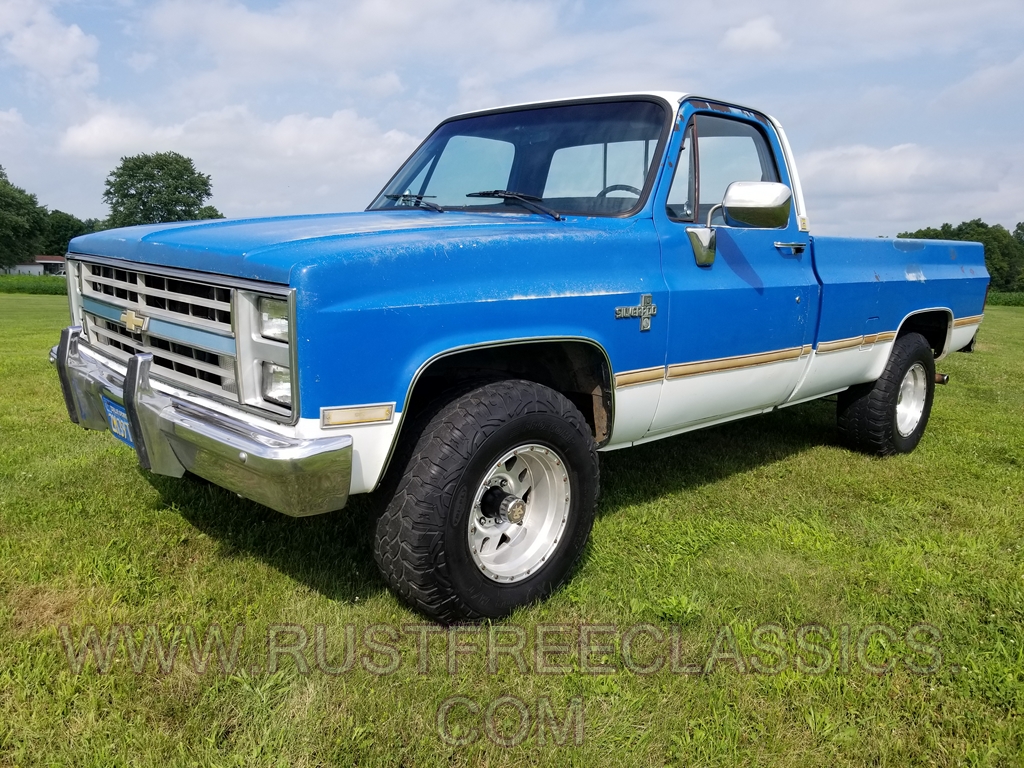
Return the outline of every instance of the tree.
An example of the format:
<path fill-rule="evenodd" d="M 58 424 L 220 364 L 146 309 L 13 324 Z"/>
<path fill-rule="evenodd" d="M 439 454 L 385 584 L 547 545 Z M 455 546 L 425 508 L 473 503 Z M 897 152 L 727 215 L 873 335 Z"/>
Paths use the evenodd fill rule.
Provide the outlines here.
<path fill-rule="evenodd" d="M 980 219 L 976 219 L 953 226 L 947 223 L 938 228 L 927 228 L 912 232 L 899 233 L 898 237 L 933 239 L 942 239 L 980 242 L 984 245 L 986 266 L 991 276 L 991 288 L 997 291 L 1009 291 L 1024 290 L 1024 223 L 1018 224 L 1013 235 L 1002 225 L 989 225 Z"/>
<path fill-rule="evenodd" d="M 106 223 L 112 227 L 194 220 L 198 218 L 223 218 L 215 208 L 203 204 L 211 197 L 211 177 L 198 171 L 191 159 L 174 152 L 153 153 L 121 158 L 119 166 L 107 177 L 103 199 L 110 207 L 111 213 Z"/>
<path fill-rule="evenodd" d="M 198 220 L 221 219 L 226 217 L 213 206 L 207 205 L 199 209 L 195 218 Z"/>
<path fill-rule="evenodd" d="M 64 255 L 67 251 L 70 240 L 80 235 L 95 231 L 95 226 L 88 221 L 83 221 L 72 215 L 59 210 L 53 210 L 48 213 L 46 231 L 39 252 L 50 255 Z"/>
<path fill-rule="evenodd" d="M 11 184 L 4 169 L 0 165 L 0 267 L 9 267 L 26 261 L 37 255 L 46 229 L 47 214 L 46 209 L 38 205 L 37 197 Z"/>

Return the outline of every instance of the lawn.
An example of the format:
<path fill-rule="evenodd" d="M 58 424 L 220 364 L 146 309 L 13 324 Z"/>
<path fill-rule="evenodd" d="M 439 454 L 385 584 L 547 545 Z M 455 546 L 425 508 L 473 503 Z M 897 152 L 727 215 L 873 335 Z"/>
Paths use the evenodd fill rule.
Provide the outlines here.
<path fill-rule="evenodd" d="M 833 402 L 823 401 L 601 457 L 603 493 L 590 544 L 575 578 L 548 601 L 492 625 L 440 633 L 398 602 L 379 580 L 371 556 L 372 503 L 360 498 L 339 514 L 292 520 L 205 484 L 150 476 L 138 469 L 133 453 L 106 433 L 87 432 L 69 423 L 47 354 L 67 316 L 64 297 L 0 295 L 0 765 L 350 765 L 414 766 L 617 765 L 1022 765 L 1024 759 L 1024 308 L 989 307 L 975 354 L 955 354 L 937 366 L 952 382 L 939 390 L 926 436 L 915 453 L 882 461 L 837 446 Z M 192 658 L 218 630 L 228 646 L 240 640 L 234 668 Z M 173 663 L 139 655 L 146 632 L 180 653 Z"/>

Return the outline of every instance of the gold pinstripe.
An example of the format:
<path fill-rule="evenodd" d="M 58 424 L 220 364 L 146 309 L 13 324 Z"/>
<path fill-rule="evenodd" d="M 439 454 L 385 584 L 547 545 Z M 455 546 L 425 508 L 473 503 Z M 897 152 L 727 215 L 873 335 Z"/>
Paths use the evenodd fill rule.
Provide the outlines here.
<path fill-rule="evenodd" d="M 897 335 L 897 330 L 876 333 L 823 342 L 819 342 L 816 349 L 811 345 L 755 354 L 669 365 L 622 372 L 615 375 L 615 387 L 626 387 L 666 379 L 671 379 L 722 371 L 739 369 L 800 358 L 814 351 L 818 354 L 823 354 L 893 341 Z M 954 320 L 954 328 L 982 323 L 983 315 L 978 315 Z"/>
<path fill-rule="evenodd" d="M 669 365 L 667 375 L 669 379 L 705 373 L 732 370 L 799 358 L 803 353 L 803 347 L 795 347 L 776 351 L 688 363 Z"/>
<path fill-rule="evenodd" d="M 976 316 L 965 317 L 954 320 L 954 328 L 957 328 L 970 325 L 980 324 L 983 319 L 983 315 L 978 315 Z"/>
<path fill-rule="evenodd" d="M 616 387 L 623 387 L 663 380 L 665 373 L 664 365 L 656 367 L 619 373 L 615 375 L 615 383 Z"/>
<path fill-rule="evenodd" d="M 762 353 L 678 364 L 672 364 L 667 367 L 655 367 L 622 372 L 615 375 L 615 387 L 624 387 L 666 379 L 672 379 L 695 375 L 729 370 L 733 370 L 800 358 L 810 354 L 813 350 L 812 344 Z"/>

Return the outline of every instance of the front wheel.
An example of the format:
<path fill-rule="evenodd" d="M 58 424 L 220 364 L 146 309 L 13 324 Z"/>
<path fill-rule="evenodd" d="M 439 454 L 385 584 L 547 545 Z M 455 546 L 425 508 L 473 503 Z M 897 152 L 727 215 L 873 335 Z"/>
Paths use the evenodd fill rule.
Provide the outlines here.
<path fill-rule="evenodd" d="M 583 550 L 593 522 L 599 483 L 597 452 L 588 424 L 575 406 L 558 392 L 532 382 L 515 380 L 488 384 L 459 397 L 440 410 L 423 430 L 392 500 L 377 522 L 376 562 L 390 587 L 409 604 L 441 622 L 497 618 L 547 595 L 565 579 Z"/>
<path fill-rule="evenodd" d="M 921 440 L 929 418 L 933 400 L 935 383 L 934 354 L 928 342 L 920 333 L 910 333 L 897 339 L 882 375 L 877 381 L 852 387 L 838 396 L 837 421 L 840 436 L 850 447 L 883 456 L 911 452 Z"/>

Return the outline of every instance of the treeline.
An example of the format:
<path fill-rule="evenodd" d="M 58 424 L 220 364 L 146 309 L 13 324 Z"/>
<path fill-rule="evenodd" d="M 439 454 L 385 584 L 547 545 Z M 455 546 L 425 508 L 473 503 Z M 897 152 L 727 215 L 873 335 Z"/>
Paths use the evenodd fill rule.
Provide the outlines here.
<path fill-rule="evenodd" d="M 102 228 L 102 221 L 95 219 L 82 220 L 71 214 L 58 210 L 49 211 L 45 206 L 39 205 L 36 196 L 12 184 L 2 166 L 0 166 L 0 269 L 31 260 L 36 255 L 63 255 L 67 249 L 68 242 L 73 238 Z"/>
<path fill-rule="evenodd" d="M 37 255 L 64 255 L 73 237 L 109 228 L 190 220 L 224 218 L 217 209 L 204 203 L 212 196 L 211 177 L 198 171 L 191 159 L 174 152 L 163 152 L 122 158 L 120 164 L 107 177 L 102 200 L 111 208 L 107 219 L 81 219 L 71 214 L 41 205 L 35 195 L 11 183 L 4 169 L 0 165 L 0 269 L 27 262 Z"/>
<path fill-rule="evenodd" d="M 955 225 L 943 224 L 938 228 L 926 228 L 911 232 L 899 233 L 898 238 L 909 238 L 939 239 L 980 242 L 984 245 L 986 265 L 991 277 L 991 290 L 1003 292 L 1024 292 L 1024 222 L 1018 223 L 1012 233 L 1000 224 L 990 225 L 978 219 Z"/>

